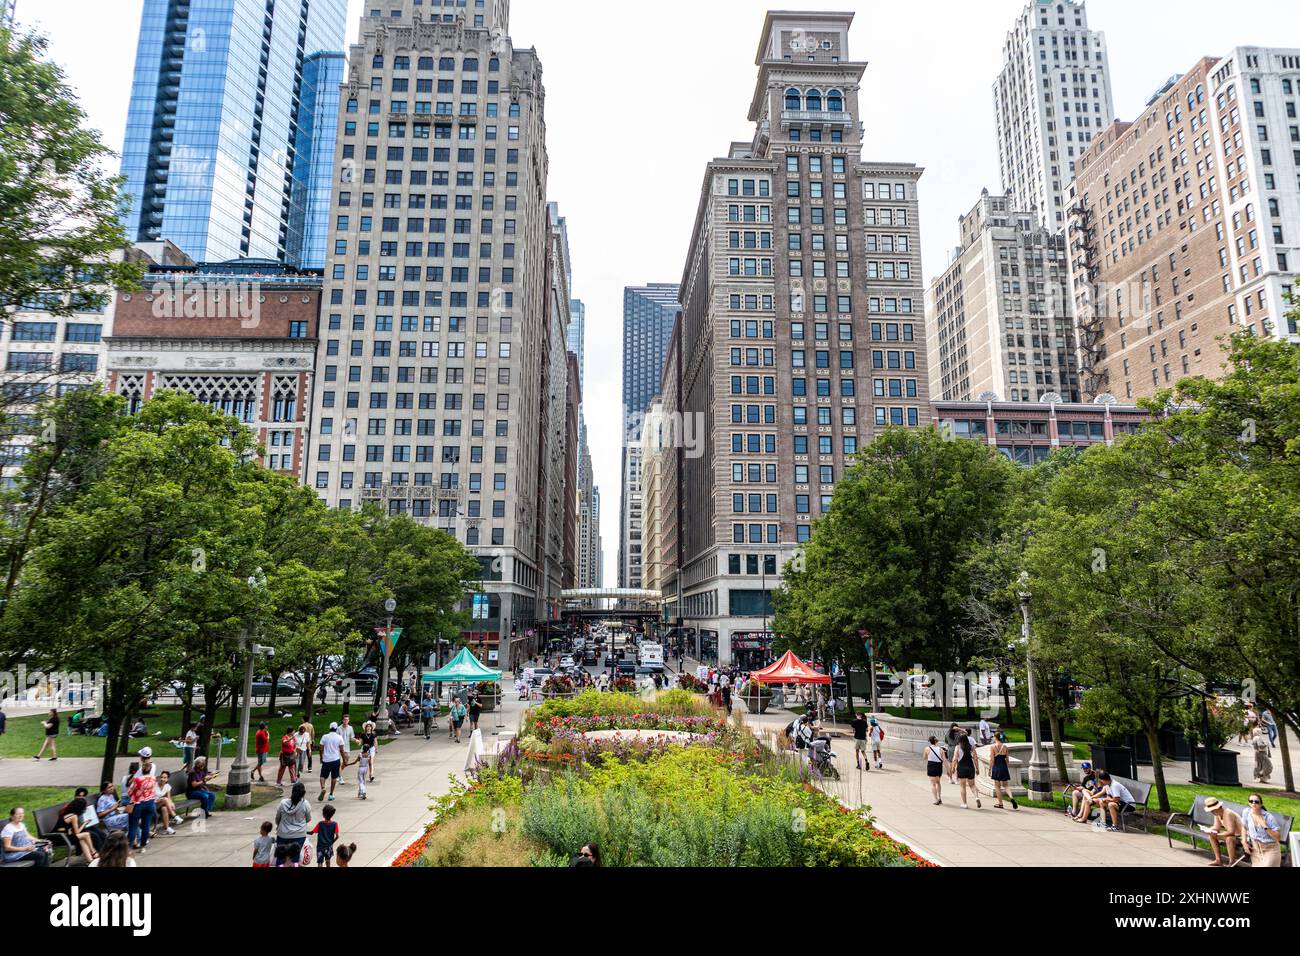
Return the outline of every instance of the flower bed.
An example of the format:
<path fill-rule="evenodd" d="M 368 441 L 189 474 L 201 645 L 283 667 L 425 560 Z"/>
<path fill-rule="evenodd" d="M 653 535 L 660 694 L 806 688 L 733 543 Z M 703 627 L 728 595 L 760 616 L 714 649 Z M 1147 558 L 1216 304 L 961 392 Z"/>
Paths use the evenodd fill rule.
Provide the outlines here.
<path fill-rule="evenodd" d="M 707 683 L 687 673 L 680 673 L 677 678 L 677 683 L 679 688 L 697 694 L 707 694 L 709 689 Z"/>
<path fill-rule="evenodd" d="M 651 713 L 647 714 L 553 717 L 549 720 L 533 720 L 524 727 L 528 736 L 537 738 L 543 743 L 549 743 L 557 734 L 565 732 L 580 734 L 596 731 L 621 730 L 652 730 L 682 732 L 703 736 L 721 731 L 725 725 L 725 720 L 716 717 L 667 715 Z"/>
<path fill-rule="evenodd" d="M 618 676 L 611 683 L 611 690 L 617 693 L 634 694 L 638 692 L 638 686 L 635 678 L 624 676 Z"/>
<path fill-rule="evenodd" d="M 799 774 L 748 735 L 734 727 L 718 735 L 713 746 L 670 747 L 643 760 L 614 758 L 593 764 L 547 754 L 541 768 L 514 748 L 493 770 L 482 771 L 472 786 L 459 785 L 436 803 L 437 822 L 393 864 L 409 866 L 564 866 L 582 843 L 595 841 L 607 866 L 702 867 L 933 866 L 874 826 L 869 810 L 851 811 L 800 778 Z"/>

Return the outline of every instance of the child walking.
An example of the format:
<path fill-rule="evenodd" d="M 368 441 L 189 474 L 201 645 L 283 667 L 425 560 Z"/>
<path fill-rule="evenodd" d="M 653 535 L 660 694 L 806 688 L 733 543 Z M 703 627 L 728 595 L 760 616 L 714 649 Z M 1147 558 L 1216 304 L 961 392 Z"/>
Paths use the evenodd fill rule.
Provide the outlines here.
<path fill-rule="evenodd" d="M 254 840 L 253 849 L 253 868 L 271 868 L 271 860 L 276 840 L 271 835 L 273 828 L 272 822 L 266 821 L 260 826 L 260 836 Z"/>
<path fill-rule="evenodd" d="M 357 766 L 357 772 L 358 796 L 360 800 L 367 800 L 367 792 L 366 787 L 370 770 L 371 756 L 368 750 L 364 748 L 360 751 Z"/>
<path fill-rule="evenodd" d="M 323 818 L 310 833 L 317 836 L 316 859 L 318 867 L 331 868 L 334 855 L 334 847 L 340 832 L 339 825 L 333 821 L 336 810 L 335 806 L 327 804 L 322 811 Z"/>

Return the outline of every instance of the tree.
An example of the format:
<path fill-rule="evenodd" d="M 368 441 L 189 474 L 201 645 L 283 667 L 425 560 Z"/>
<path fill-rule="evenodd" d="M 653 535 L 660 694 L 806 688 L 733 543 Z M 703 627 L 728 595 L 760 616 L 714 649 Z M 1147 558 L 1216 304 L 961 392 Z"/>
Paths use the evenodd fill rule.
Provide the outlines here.
<path fill-rule="evenodd" d="M 65 508 L 47 518 L 39 546 L 32 550 L 3 624 L 8 645 L 30 647 L 30 656 L 62 667 L 106 675 L 102 706 L 108 725 L 102 779 L 111 779 L 120 728 L 149 694 L 184 671 L 196 638 L 233 635 L 256 609 L 245 580 L 256 568 L 255 518 L 241 502 L 237 484 L 253 469 L 251 433 L 239 423 L 176 393 L 163 393 L 148 403 L 125 431 L 110 441 L 104 475 Z"/>
<path fill-rule="evenodd" d="M 971 591 L 968 561 L 977 543 L 995 538 L 1015 467 L 986 444 L 945 439 L 935 429 L 886 431 L 867 448 L 837 488 L 829 513 L 817 524 L 804 556 L 805 571 L 792 573 L 778 599 L 777 627 L 791 637 L 816 639 L 829 655 L 846 663 L 866 659 L 858 631 L 870 630 L 883 657 L 898 663 L 917 662 L 945 674 L 957 671 L 988 646 L 967 625 L 966 601 Z M 951 719 L 951 693 L 943 694 L 943 719 Z"/>
<path fill-rule="evenodd" d="M 79 309 L 102 305 L 115 288 L 136 288 L 142 267 L 120 260 L 127 241 L 120 220 L 120 180 L 102 172 L 113 156 L 86 123 L 86 117 L 58 66 L 44 59 L 48 41 L 34 33 L 18 36 L 8 27 L 0 26 L 0 314 L 33 302 L 52 315 L 70 315 Z"/>

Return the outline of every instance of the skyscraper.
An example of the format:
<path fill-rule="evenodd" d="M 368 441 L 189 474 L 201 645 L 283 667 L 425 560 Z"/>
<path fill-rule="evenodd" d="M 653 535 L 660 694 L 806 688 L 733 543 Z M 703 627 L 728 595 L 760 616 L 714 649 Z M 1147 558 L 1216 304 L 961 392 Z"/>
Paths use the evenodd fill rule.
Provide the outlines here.
<path fill-rule="evenodd" d="M 586 306 L 580 299 L 572 299 L 570 305 L 570 322 L 567 335 L 567 349 L 576 355 L 579 365 L 580 383 L 585 389 L 585 352 Z"/>
<path fill-rule="evenodd" d="M 0 9 L 0 21 L 4 21 L 11 22 L 15 20 L 16 16 L 16 4 L 17 0 L 3 0 L 3 5 Z"/>
<path fill-rule="evenodd" d="M 318 241 L 300 232 L 290 241 L 296 206 L 308 203 L 312 174 L 330 163 L 333 143 L 303 134 L 330 126 L 320 107 L 328 108 L 329 92 L 322 88 L 339 64 L 312 60 L 313 53 L 341 50 L 345 39 L 346 0 L 203 0 L 145 0 L 121 167 L 131 204 L 124 226 L 131 241 L 171 240 L 195 261 L 215 262 L 243 258 L 288 261 L 294 249 L 309 249 Z M 325 226 L 319 212 L 304 219 L 308 226 Z M 327 150 L 324 160 L 312 155 L 319 147 Z"/>
<path fill-rule="evenodd" d="M 1083 399 L 1109 394 L 1126 403 L 1149 397 L 1187 377 L 1217 378 L 1223 375 L 1226 337 L 1241 332 L 1300 343 L 1300 329 L 1289 313 L 1300 257 L 1300 50 L 1238 46 L 1222 58 L 1203 58 L 1158 91 L 1132 122 L 1118 121 L 1100 134 L 1081 158 L 1078 175 L 1071 187 L 1070 266 L 1079 333 Z"/>
<path fill-rule="evenodd" d="M 306 58 L 303 71 L 303 89 L 299 110 L 287 252 L 288 263 L 300 269 L 324 270 L 334 180 L 340 94 L 346 68 L 346 58 L 342 52 L 317 52 Z"/>
<path fill-rule="evenodd" d="M 931 349 L 931 396 L 936 400 L 971 401 L 988 392 L 1012 402 L 1034 402 L 1053 392 L 1072 402 L 1080 401 L 1077 346 L 1068 287 L 1069 278 L 1064 233 L 1043 228 L 1034 213 L 1018 209 L 1011 196 L 994 196 L 985 189 L 977 205 L 960 219 L 961 246 L 947 269 L 933 280 L 927 295 L 927 341 Z"/>
<path fill-rule="evenodd" d="M 1112 124 L 1114 109 L 1104 34 L 1089 29 L 1084 0 L 1030 0 L 1006 39 L 1003 51 L 1003 68 L 995 85 L 994 96 L 1002 185 L 1019 211 L 1036 212 L 1043 226 L 1053 232 L 1064 232 L 1066 225 L 1066 190 L 1074 176 L 1077 158 L 1086 150 L 1093 137 Z"/>
<path fill-rule="evenodd" d="M 544 619 L 562 578 L 565 410 L 567 371 L 565 340 L 569 298 L 545 200 L 547 168 L 541 63 L 534 51 L 513 48 L 504 0 L 483 0 L 470 11 L 448 4 L 441 17 L 410 0 L 370 0 L 350 60 L 339 129 L 337 161 L 348 179 L 335 185 L 307 479 L 328 504 L 350 508 L 369 501 L 448 531 L 481 557 L 487 613 L 473 624 L 475 635 L 507 665 L 535 621 Z"/>
<path fill-rule="evenodd" d="M 681 458 L 677 497 L 666 487 L 661 499 L 681 515 L 677 547 L 685 623 L 693 657 L 752 666 L 763 663 L 772 649 L 771 593 L 781 586 L 781 570 L 811 533 L 855 455 L 888 427 L 920 428 L 930 424 L 918 213 L 919 166 L 864 159 L 859 94 L 867 63 L 851 59 L 848 43 L 852 12 L 769 12 L 757 56 L 758 77 L 749 112 L 755 135 L 707 166 L 682 281 L 682 325 L 676 341 L 678 396 L 666 415 L 682 427 Z"/>
<path fill-rule="evenodd" d="M 623 362 L 623 406 L 630 423 L 647 411 L 660 386 L 660 378 L 674 322 L 680 307 L 678 303 L 679 290 L 677 285 L 660 283 L 639 287 L 626 287 L 624 294 Z M 635 433 L 627 436 L 628 441 L 639 439 L 639 431 L 633 426 Z"/>
<path fill-rule="evenodd" d="M 623 374 L 624 447 L 622 454 L 622 489 L 620 506 L 619 587 L 642 588 L 642 450 L 640 446 L 643 420 L 660 388 L 660 381 L 675 320 L 680 309 L 678 285 L 658 283 L 640 287 L 626 287 L 624 294 Z"/>

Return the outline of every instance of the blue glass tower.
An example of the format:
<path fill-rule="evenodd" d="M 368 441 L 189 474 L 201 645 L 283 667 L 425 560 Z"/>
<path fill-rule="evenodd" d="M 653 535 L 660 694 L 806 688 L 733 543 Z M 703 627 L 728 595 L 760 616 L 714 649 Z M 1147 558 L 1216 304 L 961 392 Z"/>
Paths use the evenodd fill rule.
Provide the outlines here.
<path fill-rule="evenodd" d="M 294 164 L 288 243 L 288 263 L 300 269 L 325 269 L 330 215 L 341 86 L 346 68 L 346 57 L 339 52 L 319 52 L 308 57 L 304 63 Z"/>
<path fill-rule="evenodd" d="M 318 116 L 321 99 L 308 90 L 324 71 L 341 78 L 342 67 L 312 54 L 342 50 L 346 31 L 346 0 L 145 0 L 123 154 L 123 173 L 132 206 L 124 219 L 128 237 L 136 241 L 171 240 L 196 261 L 217 262 L 241 257 L 290 261 L 294 251 L 307 249 L 310 217 L 303 216 L 304 229 L 290 242 L 295 203 L 307 203 L 309 189 L 294 189 L 298 171 L 316 168 L 317 139 L 300 135 L 302 126 L 328 131 L 328 163 L 332 162 L 335 130 Z"/>

